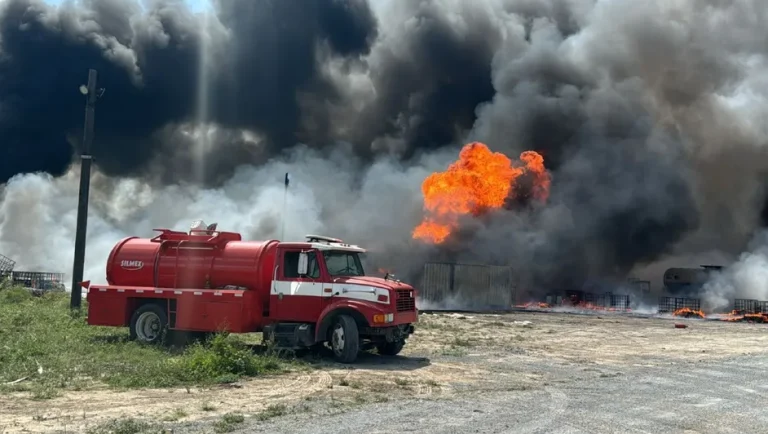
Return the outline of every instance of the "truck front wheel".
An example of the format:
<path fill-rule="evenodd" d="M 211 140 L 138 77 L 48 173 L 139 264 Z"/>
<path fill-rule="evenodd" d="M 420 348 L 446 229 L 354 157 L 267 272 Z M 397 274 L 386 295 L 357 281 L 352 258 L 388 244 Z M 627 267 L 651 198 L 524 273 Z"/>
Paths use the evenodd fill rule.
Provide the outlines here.
<path fill-rule="evenodd" d="M 162 307 L 155 304 L 146 304 L 141 306 L 133 313 L 130 324 L 130 338 L 146 344 L 157 344 L 165 342 L 166 337 L 168 330 L 168 320 L 167 315 Z"/>
<path fill-rule="evenodd" d="M 351 363 L 355 361 L 359 352 L 359 331 L 356 322 L 352 317 L 345 315 L 339 315 L 336 320 L 331 330 L 329 341 L 334 354 L 334 358 L 339 362 L 344 363 Z"/>

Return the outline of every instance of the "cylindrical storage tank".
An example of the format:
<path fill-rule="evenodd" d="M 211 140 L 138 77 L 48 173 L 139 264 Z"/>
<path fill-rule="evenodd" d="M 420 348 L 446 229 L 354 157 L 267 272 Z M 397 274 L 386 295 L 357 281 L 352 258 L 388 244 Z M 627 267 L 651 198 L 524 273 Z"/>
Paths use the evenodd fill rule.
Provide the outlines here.
<path fill-rule="evenodd" d="M 680 294 L 692 292 L 697 292 L 702 285 L 708 280 L 708 271 L 702 268 L 670 268 L 665 271 L 663 279 L 665 290 L 672 294 Z"/>
<path fill-rule="evenodd" d="M 278 241 L 232 241 L 218 244 L 184 241 L 162 241 L 154 242 L 149 239 L 132 237 L 120 241 L 113 249 L 107 264 L 107 279 L 110 285 L 200 289 L 205 288 L 220 288 L 228 285 L 255 290 L 264 289 L 268 298 Z"/>

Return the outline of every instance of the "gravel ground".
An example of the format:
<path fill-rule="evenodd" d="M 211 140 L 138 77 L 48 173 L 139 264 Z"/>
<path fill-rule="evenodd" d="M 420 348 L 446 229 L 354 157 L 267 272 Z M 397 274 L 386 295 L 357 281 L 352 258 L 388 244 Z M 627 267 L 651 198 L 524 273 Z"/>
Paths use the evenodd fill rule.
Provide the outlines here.
<path fill-rule="evenodd" d="M 329 402 L 319 402 L 306 411 L 263 421 L 248 420 L 232 432 L 241 433 L 251 432 L 296 434 L 311 433 L 341 434 L 410 432 L 421 433 L 759 433 L 768 432 L 768 379 L 765 374 L 768 364 L 765 356 L 742 356 L 723 361 L 694 363 L 662 367 L 634 367 L 618 372 L 589 375 L 575 373 L 573 367 L 559 364 L 541 364 L 525 367 L 536 372 L 544 371 L 551 381 L 539 388 L 511 391 L 470 391 L 449 399 L 409 399 L 404 401 L 362 405 L 341 413 L 324 415 L 321 408 Z M 180 427 L 177 432 L 210 432 L 210 426 L 197 424 Z"/>
<path fill-rule="evenodd" d="M 139 432 L 208 433 L 422 433 L 768 433 L 768 336 L 768 325 L 664 318 L 641 318 L 618 314 L 580 315 L 524 312 L 505 315 L 421 315 L 417 330 L 401 356 L 391 358 L 365 353 L 355 365 L 338 365 L 327 360 L 313 361 L 311 369 L 281 376 L 260 378 L 227 387 L 185 390 L 88 391 L 72 392 L 46 402 L 0 397 L 0 420 L 9 421 L 1 432 L 81 432 L 135 434 Z M 674 323 L 685 323 L 688 328 L 675 328 Z"/>
<path fill-rule="evenodd" d="M 483 373 L 463 382 L 459 377 L 445 387 L 451 392 L 418 397 L 393 398 L 386 402 L 361 402 L 351 404 L 333 399 L 332 395 L 304 402 L 285 410 L 288 414 L 262 420 L 250 418 L 228 428 L 235 432 L 343 434 L 408 432 L 421 433 L 768 433 L 768 375 L 768 354 L 748 343 L 767 343 L 768 326 L 689 321 L 690 329 L 674 329 L 672 321 L 657 319 L 643 320 L 618 318 L 614 336 L 610 320 L 601 325 L 603 336 L 593 333 L 591 346 L 579 341 L 571 351 L 549 352 L 557 341 L 550 346 L 531 337 L 528 346 L 495 348 L 491 346 L 472 348 L 464 355 L 432 355 L 430 365 L 462 366 L 469 377 L 473 371 Z M 588 332 L 596 319 L 564 315 L 550 316 L 538 315 L 537 320 L 541 334 L 562 335 L 564 330 L 549 331 L 548 327 L 560 324 L 575 334 Z M 723 348 L 728 342 L 747 355 L 715 354 L 691 345 L 689 341 L 698 340 L 706 348 L 708 337 L 712 348 Z M 175 432 L 192 433 L 209 432 L 216 426 L 204 421 L 177 426 Z M 626 345 L 624 357 L 619 352 L 604 354 L 601 346 Z M 655 342 L 646 342 L 645 346 L 627 338 L 628 332 L 634 336 L 651 336 Z M 498 317 L 474 317 L 474 321 L 499 321 Z"/>
<path fill-rule="evenodd" d="M 741 358 L 721 363 L 708 363 L 682 370 L 636 368 L 619 377 L 575 380 L 531 391 L 472 394 L 459 400 L 441 401 L 413 401 L 381 406 L 366 406 L 342 415 L 318 419 L 302 418 L 284 418 L 262 426 L 252 426 L 247 429 L 253 432 L 291 433 L 357 433 L 361 432 L 484 433 L 616 433 L 731 432 L 735 433 L 768 432 L 766 365 L 765 359 Z M 566 377 L 569 373 L 564 370 L 559 373 Z"/>

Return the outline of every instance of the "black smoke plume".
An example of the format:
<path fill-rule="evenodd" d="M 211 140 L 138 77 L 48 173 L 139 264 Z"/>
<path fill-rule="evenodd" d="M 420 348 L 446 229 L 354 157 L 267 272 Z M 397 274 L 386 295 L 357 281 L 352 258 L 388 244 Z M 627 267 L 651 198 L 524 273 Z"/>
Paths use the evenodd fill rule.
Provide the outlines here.
<path fill-rule="evenodd" d="M 427 257 L 515 265 L 524 284 L 547 293 L 551 287 L 577 286 L 589 277 L 635 273 L 658 280 L 658 261 L 685 263 L 697 253 L 717 251 L 725 257 L 740 252 L 763 220 L 768 141 L 765 69 L 768 15 L 759 0 L 731 3 L 714 0 L 665 1 L 517 0 L 387 2 L 380 0 L 221 0 L 208 15 L 191 11 L 182 1 L 90 0 L 53 7 L 39 0 L 6 0 L 0 4 L 0 184 L 0 251 L 29 266 L 61 268 L 68 260 L 72 235 L 76 169 L 72 166 L 82 135 L 83 99 L 77 90 L 93 67 L 105 92 L 97 107 L 94 152 L 97 161 L 88 264 L 101 270 L 107 249 L 122 235 L 146 235 L 149 227 L 180 226 L 199 216 L 255 238 L 278 237 L 284 219 L 288 237 L 322 231 L 372 247 L 386 267 L 418 272 Z M 468 219 L 448 252 L 411 240 L 411 230 L 422 217 L 420 183 L 431 172 L 444 169 L 464 143 L 477 139 L 513 158 L 528 149 L 541 153 L 552 176 L 551 196 L 544 206 L 522 199 L 480 219 Z M 295 174 L 286 211 L 282 210 L 281 176 L 286 170 Z M 57 250 L 43 248 L 53 236 Z"/>

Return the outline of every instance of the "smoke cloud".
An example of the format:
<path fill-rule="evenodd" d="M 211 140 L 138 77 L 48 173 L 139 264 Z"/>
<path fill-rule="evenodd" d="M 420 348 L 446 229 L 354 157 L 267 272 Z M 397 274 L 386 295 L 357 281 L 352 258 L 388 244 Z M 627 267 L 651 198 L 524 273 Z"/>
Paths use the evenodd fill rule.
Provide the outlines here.
<path fill-rule="evenodd" d="M 553 178 L 548 204 L 516 207 L 467 221 L 449 255 L 454 260 L 514 265 L 524 286 L 542 293 L 602 276 L 640 274 L 674 258 L 684 262 L 708 252 L 724 258 L 739 254 L 764 222 L 768 99 L 765 40 L 768 36 L 768 12 L 759 1 L 680 0 L 670 1 L 515 0 L 390 2 L 379 0 L 342 0 L 219 1 L 209 14 L 193 12 L 181 1 L 90 0 L 53 7 L 39 0 L 0 1 L 0 219 L 0 252 L 17 260 L 20 267 L 69 271 L 74 238 L 77 168 L 72 166 L 82 135 L 83 100 L 77 89 L 94 67 L 106 91 L 97 106 L 94 152 L 97 167 L 92 190 L 86 277 L 102 276 L 107 251 L 123 235 L 149 236 L 152 227 L 184 228 L 197 217 L 253 239 L 279 237 L 282 225 L 282 174 L 287 171 L 293 175 L 285 218 L 286 239 L 320 231 L 372 248 L 378 266 L 393 268 L 402 277 L 416 276 L 424 261 L 447 253 L 411 240 L 411 230 L 422 218 L 420 184 L 429 173 L 444 169 L 465 142 L 477 140 L 513 158 L 528 149 L 541 153 Z"/>
<path fill-rule="evenodd" d="M 746 252 L 741 254 L 738 260 L 722 271 L 713 274 L 703 288 L 702 308 L 708 311 L 726 311 L 732 308 L 734 299 L 750 299 L 762 301 L 768 300 L 768 231 L 761 231 L 751 241 Z"/>

